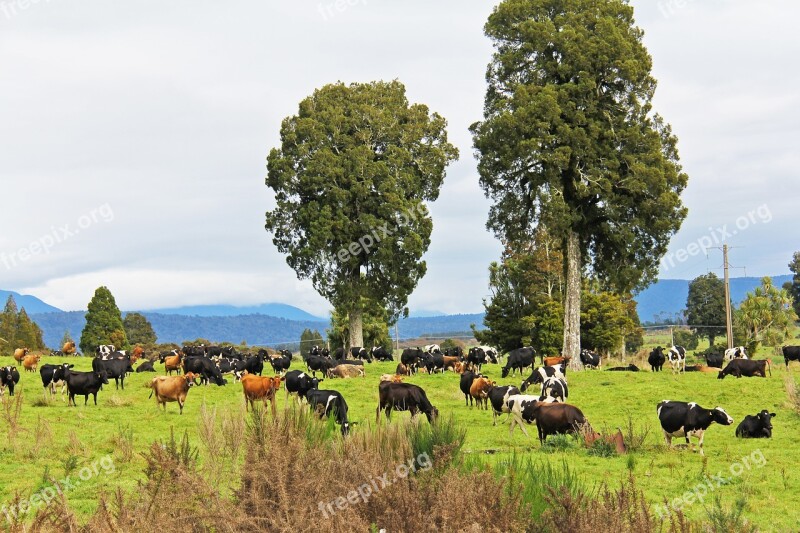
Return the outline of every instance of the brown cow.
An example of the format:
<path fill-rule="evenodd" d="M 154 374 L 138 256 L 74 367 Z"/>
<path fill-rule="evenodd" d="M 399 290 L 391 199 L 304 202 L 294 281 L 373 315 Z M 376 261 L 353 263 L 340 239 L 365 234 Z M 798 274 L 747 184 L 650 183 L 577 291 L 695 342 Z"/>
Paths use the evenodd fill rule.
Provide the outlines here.
<path fill-rule="evenodd" d="M 26 348 L 21 348 L 15 349 L 13 357 L 17 362 L 18 363 L 22 363 L 23 359 L 28 355 L 29 350 L 26 346 Z"/>
<path fill-rule="evenodd" d="M 74 355 L 76 351 L 76 345 L 74 341 L 69 341 L 65 343 L 64 343 L 62 347 L 62 352 L 65 356 Z"/>
<path fill-rule="evenodd" d="M 241 379 L 241 381 L 246 402 L 246 409 L 253 408 L 253 401 L 261 399 L 266 408 L 266 401 L 270 399 L 273 416 L 276 414 L 276 393 L 280 386 L 281 380 L 280 376 L 270 377 L 263 377 L 245 372 Z"/>
<path fill-rule="evenodd" d="M 179 374 L 181 373 L 182 363 L 182 354 L 177 355 L 165 357 L 163 361 L 165 365 L 165 370 L 169 376 L 173 372 L 171 371 L 175 371 Z"/>
<path fill-rule="evenodd" d="M 480 409 L 488 409 L 488 397 L 490 392 L 496 383 L 484 377 L 479 377 L 472 381 L 470 388 L 470 396 L 472 396 Z"/>
<path fill-rule="evenodd" d="M 41 357 L 40 355 L 26 355 L 23 360 L 22 364 L 25 370 L 25 371 L 34 372 L 37 370 L 39 361 L 40 361 Z"/>
<path fill-rule="evenodd" d="M 181 415 L 185 403 L 189 388 L 195 385 L 195 381 L 196 375 L 189 373 L 182 376 L 158 376 L 153 378 L 146 386 L 152 389 L 149 399 L 155 392 L 157 405 L 162 405 L 166 413 L 166 402 L 178 402 Z"/>
<path fill-rule="evenodd" d="M 692 372 L 713 373 L 718 373 L 720 369 L 716 367 L 712 367 L 698 364 L 697 365 L 687 366 L 685 370 L 687 372 Z"/>
<path fill-rule="evenodd" d="M 395 374 L 405 376 L 410 376 L 411 374 L 411 369 L 407 366 L 401 363 L 398 363 Z"/>
<path fill-rule="evenodd" d="M 327 374 L 328 378 L 337 378 L 365 377 L 365 372 L 363 366 L 344 364 L 340 364 L 333 368 L 328 369 Z"/>
<path fill-rule="evenodd" d="M 464 363 L 459 361 L 454 366 L 454 372 L 458 373 L 459 374 L 463 374 L 466 369 L 466 367 Z"/>
<path fill-rule="evenodd" d="M 552 434 L 569 433 L 575 433 L 581 430 L 582 426 L 586 425 L 589 431 L 592 431 L 586 419 L 581 411 L 575 406 L 563 403 L 551 403 L 537 402 L 533 409 L 533 413 L 538 429 L 540 442 L 543 443 L 547 436 Z"/>
<path fill-rule="evenodd" d="M 621 429 L 619 427 L 615 434 L 603 435 L 594 431 L 588 426 L 586 426 L 586 430 L 584 434 L 584 440 L 587 447 L 592 447 L 596 441 L 601 440 L 613 446 L 614 446 L 616 453 L 621 455 L 627 453 L 628 449 L 624 441 Z"/>
<path fill-rule="evenodd" d="M 137 345 L 132 350 L 130 358 L 131 364 L 133 364 L 139 360 L 141 358 L 145 356 L 145 352 L 143 348 L 141 346 Z"/>
<path fill-rule="evenodd" d="M 381 383 L 382 382 L 388 382 L 401 383 L 403 380 L 403 376 L 392 374 L 383 374 L 380 378 Z"/>
<path fill-rule="evenodd" d="M 543 360 L 543 366 L 556 366 L 563 363 L 567 363 L 571 359 L 566 356 L 559 356 L 557 357 L 545 357 Z"/>
<path fill-rule="evenodd" d="M 444 363 L 443 367 L 443 371 L 451 369 L 455 372 L 456 370 L 456 365 L 460 363 L 459 358 L 454 356 L 443 356 Z"/>

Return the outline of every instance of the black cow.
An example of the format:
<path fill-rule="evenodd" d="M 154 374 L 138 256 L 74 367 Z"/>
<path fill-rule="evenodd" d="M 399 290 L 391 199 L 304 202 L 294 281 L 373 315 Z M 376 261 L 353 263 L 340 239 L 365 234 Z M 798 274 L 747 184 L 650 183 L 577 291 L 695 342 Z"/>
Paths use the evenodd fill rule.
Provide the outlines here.
<path fill-rule="evenodd" d="M 350 424 L 347 417 L 348 411 L 348 407 L 343 397 L 338 391 L 330 390 L 309 390 L 305 396 L 310 406 L 321 417 L 329 417 L 332 413 L 335 420 L 341 427 L 342 436 L 347 436 L 350 430 Z"/>
<path fill-rule="evenodd" d="M 408 348 L 403 350 L 401 354 L 401 363 L 410 369 L 412 374 L 416 373 L 417 367 L 420 359 L 424 353 L 420 348 L 410 349 L 412 348 Z"/>
<path fill-rule="evenodd" d="M 253 374 L 262 375 L 264 364 L 264 356 L 259 353 L 258 355 L 248 357 L 244 361 L 244 368 L 248 373 Z"/>
<path fill-rule="evenodd" d="M 454 357 L 458 357 L 460 361 L 464 359 L 462 347 L 456 346 L 449 348 L 445 349 L 444 355 Z"/>
<path fill-rule="evenodd" d="M 181 348 L 181 352 L 186 356 L 206 356 L 206 349 L 204 345 L 196 346 L 192 346 L 188 345 Z"/>
<path fill-rule="evenodd" d="M 530 376 L 523 381 L 520 388 L 521 392 L 525 392 L 532 384 L 543 384 L 546 379 L 553 377 L 558 377 L 565 378 L 567 370 L 567 365 L 564 363 L 554 366 L 545 366 L 534 370 Z"/>
<path fill-rule="evenodd" d="M 662 371 L 664 365 L 666 361 L 666 357 L 663 352 L 663 349 L 660 345 L 651 351 L 648 358 L 648 363 L 650 364 L 652 372 Z"/>
<path fill-rule="evenodd" d="M 708 366 L 722 369 L 724 361 L 724 355 L 720 353 L 712 353 L 704 355 Z"/>
<path fill-rule="evenodd" d="M 800 346 L 782 346 L 782 352 L 785 359 L 786 368 L 788 369 L 789 361 L 800 361 Z"/>
<path fill-rule="evenodd" d="M 56 386 L 61 386 L 61 391 L 62 401 L 66 387 L 66 374 L 74 365 L 64 363 L 60 365 L 44 364 L 39 369 L 44 389 L 45 398 L 48 390 L 49 388 L 51 397 L 55 392 Z"/>
<path fill-rule="evenodd" d="M 637 365 L 631 363 L 630 365 L 619 367 L 613 367 L 606 370 L 609 371 L 618 371 L 633 372 L 637 372 L 641 370 L 636 366 Z"/>
<path fill-rule="evenodd" d="M 305 361 L 308 369 L 315 377 L 316 372 L 320 372 L 324 375 L 327 375 L 328 370 L 335 367 L 338 362 L 322 356 L 308 356 Z"/>
<path fill-rule="evenodd" d="M 125 357 L 119 357 L 105 360 L 99 358 L 94 358 L 92 362 L 92 368 L 94 372 L 99 372 L 104 369 L 107 378 L 113 378 L 117 389 L 121 387 L 124 391 L 124 380 L 128 373 L 133 373 L 133 369 L 129 358 Z"/>
<path fill-rule="evenodd" d="M 596 369 L 601 366 L 601 359 L 599 355 L 587 349 L 585 349 L 580 352 L 580 360 L 584 367 L 585 368 L 591 368 Z"/>
<path fill-rule="evenodd" d="M 480 374 L 467 370 L 462 373 L 460 379 L 460 388 L 462 392 L 465 396 L 465 405 L 469 406 L 473 404 L 473 399 L 470 394 L 470 390 L 472 383 L 476 378 L 480 377 Z"/>
<path fill-rule="evenodd" d="M 91 393 L 94 398 L 94 404 L 97 405 L 97 393 L 102 387 L 103 384 L 109 384 L 105 371 L 101 369 L 100 371 L 84 372 L 77 372 L 70 370 L 65 371 L 65 380 L 67 384 L 68 396 L 68 405 L 76 406 L 75 399 L 75 395 L 83 395 L 85 399 L 85 405 L 88 405 L 88 397 Z"/>
<path fill-rule="evenodd" d="M 482 365 L 487 363 L 487 359 L 485 351 L 480 347 L 474 347 L 469 349 L 466 358 L 467 366 L 473 369 L 477 368 L 480 372 L 482 368 Z"/>
<path fill-rule="evenodd" d="M 371 354 L 373 358 L 379 361 L 385 362 L 386 361 L 394 361 L 393 356 L 391 351 L 387 350 L 384 347 L 380 346 L 378 347 L 373 347 L 371 350 Z"/>
<path fill-rule="evenodd" d="M 391 410 L 405 411 L 409 411 L 413 417 L 419 412 L 424 413 L 431 424 L 438 416 L 438 410 L 430 403 L 424 390 L 420 387 L 412 384 L 387 382 L 381 382 L 379 385 L 379 405 L 376 411 L 376 424 L 379 420 L 380 416 L 380 411 L 385 409 L 387 420 L 390 419 Z"/>
<path fill-rule="evenodd" d="M 333 353 L 332 358 L 336 360 L 342 360 L 344 357 L 344 349 L 343 347 L 339 347 L 335 349 Z"/>
<path fill-rule="evenodd" d="M 4 367 L 0 367 L 0 396 L 2 396 L 7 387 L 9 390 L 9 396 L 14 396 L 15 385 L 20 381 L 20 375 L 16 367 L 17 366 L 6 366 Z"/>
<path fill-rule="evenodd" d="M 732 375 L 738 378 L 745 377 L 754 377 L 758 376 L 766 378 L 766 371 L 769 364 L 768 360 L 733 359 L 727 365 L 724 369 L 719 372 L 718 379 L 723 379 L 727 375 Z M 771 377 L 771 366 L 769 370 Z"/>
<path fill-rule="evenodd" d="M 185 357 L 183 361 L 183 370 L 185 374 L 190 372 L 200 377 L 201 384 L 208 385 L 209 381 L 219 386 L 226 385 L 226 381 L 223 377 L 220 369 L 211 359 L 201 356 L 192 356 L 190 357 Z"/>
<path fill-rule="evenodd" d="M 280 356 L 276 357 L 270 358 L 270 363 L 272 367 L 274 372 L 279 373 L 283 373 L 287 371 L 290 367 L 292 359 L 292 354 L 287 350 L 280 351 Z"/>
<path fill-rule="evenodd" d="M 365 360 L 369 363 L 372 363 L 372 357 L 369 351 L 362 347 L 350 347 L 350 356 L 354 359 L 358 359 Z"/>
<path fill-rule="evenodd" d="M 704 433 L 712 423 L 718 423 L 722 425 L 730 425 L 734 421 L 720 406 L 713 409 L 704 408 L 693 402 L 689 403 L 685 402 L 665 400 L 657 404 L 657 413 L 664 435 L 667 446 L 672 448 L 672 437 L 684 437 L 687 445 L 690 445 L 690 437 L 695 437 L 699 439 L 700 454 L 704 456 L 703 447 Z"/>
<path fill-rule="evenodd" d="M 518 369 L 521 373 L 526 367 L 533 367 L 533 362 L 536 351 L 531 347 L 526 347 L 513 350 L 509 353 L 505 367 L 503 367 L 501 374 L 503 378 L 507 377 L 510 371 L 514 374 Z"/>
<path fill-rule="evenodd" d="M 290 370 L 280 379 L 285 382 L 286 397 L 288 401 L 289 394 L 298 394 L 298 401 L 306 398 L 307 391 L 317 389 L 318 385 L 323 379 L 310 376 L 305 372 L 298 370 Z"/>
<path fill-rule="evenodd" d="M 743 438 L 771 438 L 773 427 L 771 419 L 777 416 L 775 413 L 771 413 L 767 410 L 763 410 L 755 415 L 747 415 L 737 427 L 735 433 L 736 437 Z"/>
<path fill-rule="evenodd" d="M 157 372 L 154 368 L 153 363 L 152 361 L 144 361 L 137 367 L 135 371 L 136 373 L 149 372 Z"/>
<path fill-rule="evenodd" d="M 498 387 L 493 387 L 489 392 L 488 399 L 492 406 L 493 414 L 493 426 L 496 426 L 498 414 L 506 413 L 510 413 L 507 405 L 507 401 L 510 396 L 521 394 L 518 388 L 514 386 L 500 386 Z"/>

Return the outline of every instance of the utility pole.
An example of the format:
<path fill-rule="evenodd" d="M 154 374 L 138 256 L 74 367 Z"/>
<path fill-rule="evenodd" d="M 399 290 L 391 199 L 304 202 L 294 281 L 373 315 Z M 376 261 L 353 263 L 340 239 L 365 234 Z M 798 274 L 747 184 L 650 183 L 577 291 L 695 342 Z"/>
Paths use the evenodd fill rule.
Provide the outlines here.
<path fill-rule="evenodd" d="M 728 244 L 723 245 L 724 271 L 725 302 L 726 306 L 726 319 L 727 341 L 727 348 L 733 348 L 732 311 L 731 304 L 729 273 L 728 250 Z"/>

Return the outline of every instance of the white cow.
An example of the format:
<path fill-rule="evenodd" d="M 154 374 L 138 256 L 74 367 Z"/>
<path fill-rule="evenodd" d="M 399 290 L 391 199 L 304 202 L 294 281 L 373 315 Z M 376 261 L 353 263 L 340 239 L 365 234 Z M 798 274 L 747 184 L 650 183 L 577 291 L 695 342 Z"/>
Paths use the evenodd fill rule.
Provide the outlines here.
<path fill-rule="evenodd" d="M 748 359 L 746 352 L 745 346 L 740 346 L 732 348 L 725 350 L 724 358 L 727 363 L 734 359 L 739 358 L 744 359 Z"/>

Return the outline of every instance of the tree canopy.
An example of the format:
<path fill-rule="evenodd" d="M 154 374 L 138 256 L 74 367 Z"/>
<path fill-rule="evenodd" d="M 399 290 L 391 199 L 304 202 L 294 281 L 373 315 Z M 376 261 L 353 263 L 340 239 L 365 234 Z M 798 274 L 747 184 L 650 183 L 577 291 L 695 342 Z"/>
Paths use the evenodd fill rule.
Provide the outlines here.
<path fill-rule="evenodd" d="M 643 32 L 634 25 L 633 8 L 622 0 L 505 0 L 497 6 L 484 28 L 496 50 L 488 68 L 484 120 L 471 126 L 479 162 L 480 185 L 493 202 L 487 226 L 506 242 L 517 241 L 540 225 L 564 243 L 566 281 L 563 352 L 576 358 L 580 347 L 580 277 L 585 270 L 609 288 L 621 293 L 645 286 L 655 278 L 660 260 L 687 213 L 679 197 L 689 180 L 678 163 L 677 140 L 668 124 L 651 109 L 657 81 L 651 76 L 652 61 L 642 42 Z"/>
<path fill-rule="evenodd" d="M 792 301 L 793 308 L 796 314 L 800 316 L 800 252 L 795 252 L 789 265 L 790 270 L 793 274 L 793 279 L 789 291 Z"/>
<path fill-rule="evenodd" d="M 387 349 L 392 349 L 392 343 L 389 331 L 389 319 L 386 312 L 378 303 L 364 300 L 362 304 L 363 347 L 369 349 L 374 346 L 382 346 Z M 330 328 L 325 332 L 332 350 L 341 347 L 347 348 L 350 337 L 350 321 L 346 311 L 335 309 L 331 314 L 331 321 Z"/>
<path fill-rule="evenodd" d="M 726 336 L 726 310 L 724 282 L 713 273 L 709 273 L 696 278 L 690 283 L 686 306 L 687 306 L 687 318 L 690 326 L 704 326 L 702 327 L 693 327 L 695 334 L 709 339 L 709 345 L 713 347 L 716 336 Z"/>
<path fill-rule="evenodd" d="M 363 300 L 374 301 L 387 310 L 390 316 L 397 316 L 404 310 L 408 297 L 427 270 L 422 257 L 431 242 L 432 222 L 425 203 L 437 200 L 448 164 L 458 158 L 458 151 L 447 139 L 445 119 L 421 104 L 409 104 L 403 83 L 395 81 L 345 85 L 341 83 L 326 85 L 301 102 L 297 114 L 284 119 L 280 132 L 280 146 L 269 153 L 267 184 L 275 193 L 275 208 L 266 214 L 266 229 L 273 234 L 273 242 L 301 279 L 310 279 L 317 291 L 337 308 L 347 310 L 351 345 L 363 344 L 360 307 Z"/>
<path fill-rule="evenodd" d="M 779 347 L 788 337 L 791 329 L 798 317 L 792 307 L 792 299 L 786 290 L 774 286 L 770 277 L 764 277 L 761 285 L 746 297 L 734 314 L 734 322 L 737 328 L 745 337 L 745 346 L 754 354 L 760 343 L 767 346 Z"/>
<path fill-rule="evenodd" d="M 4 308 L 3 312 L 0 316 L 0 337 L 4 342 L 7 348 L 12 349 L 26 347 L 32 350 L 37 350 L 44 349 L 43 333 L 40 327 L 35 322 L 31 320 L 24 308 L 18 310 L 16 302 L 12 295 L 9 295 Z"/>
<path fill-rule="evenodd" d="M 93 354 L 99 345 L 112 344 L 118 349 L 129 349 L 130 345 L 126 335 L 120 311 L 110 290 L 104 286 L 97 288 L 88 306 L 86 317 L 86 324 L 82 332 L 79 345 L 83 354 Z"/>
<path fill-rule="evenodd" d="M 301 333 L 300 342 L 300 352 L 302 357 L 305 357 L 309 355 L 311 349 L 315 346 L 323 347 L 325 343 L 319 331 L 307 328 Z"/>
<path fill-rule="evenodd" d="M 157 342 L 157 336 L 151 324 L 143 314 L 139 313 L 128 313 L 123 320 L 124 331 L 130 344 L 152 345 Z"/>

